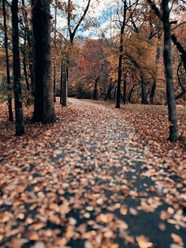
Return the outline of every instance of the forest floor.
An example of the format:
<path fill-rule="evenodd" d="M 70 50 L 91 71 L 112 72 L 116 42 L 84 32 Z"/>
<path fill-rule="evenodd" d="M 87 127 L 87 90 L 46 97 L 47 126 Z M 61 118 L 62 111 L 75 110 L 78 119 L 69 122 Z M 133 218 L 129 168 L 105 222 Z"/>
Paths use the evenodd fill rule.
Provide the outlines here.
<path fill-rule="evenodd" d="M 14 123 L 7 122 L 7 106 L 1 103 L 0 125 L 0 248 L 6 248 L 71 248 L 132 248 L 136 247 L 145 248 L 186 248 L 186 148 L 185 107 L 178 106 L 178 119 L 181 138 L 175 145 L 167 141 L 168 135 L 167 106 L 122 105 L 120 109 L 115 109 L 114 103 L 86 100 L 68 99 L 68 108 L 60 107 L 59 102 L 55 104 L 56 114 L 58 118 L 57 122 L 49 125 L 31 124 L 30 120 L 32 112 L 31 108 L 24 110 L 26 134 L 21 137 L 15 137 Z"/>

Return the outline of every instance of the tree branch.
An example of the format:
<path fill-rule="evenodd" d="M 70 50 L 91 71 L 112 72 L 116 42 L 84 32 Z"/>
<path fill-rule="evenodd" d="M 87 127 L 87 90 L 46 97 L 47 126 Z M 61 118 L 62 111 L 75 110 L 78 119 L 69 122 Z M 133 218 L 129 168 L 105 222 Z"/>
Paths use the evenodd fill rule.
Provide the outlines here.
<path fill-rule="evenodd" d="M 72 43 L 77 30 L 82 22 L 88 11 L 90 4 L 91 0 L 88 0 L 87 6 L 86 7 L 84 11 L 82 16 L 81 17 L 79 21 L 72 32 L 70 24 L 71 19 L 71 15 L 70 6 L 71 1 L 69 0 L 68 1 L 68 9 L 69 7 L 68 14 L 68 28 L 70 36 L 70 39 L 71 43 Z"/>
<path fill-rule="evenodd" d="M 174 33 L 173 35 L 172 33 L 171 38 L 174 44 L 177 48 L 180 54 L 180 56 L 183 62 L 184 68 L 186 71 L 186 52 L 181 44 L 177 39 Z M 150 5 L 152 9 L 153 9 L 155 13 L 161 21 L 163 21 L 163 17 L 161 12 L 160 11 L 156 6 L 152 0 L 147 0 L 147 1 Z"/>

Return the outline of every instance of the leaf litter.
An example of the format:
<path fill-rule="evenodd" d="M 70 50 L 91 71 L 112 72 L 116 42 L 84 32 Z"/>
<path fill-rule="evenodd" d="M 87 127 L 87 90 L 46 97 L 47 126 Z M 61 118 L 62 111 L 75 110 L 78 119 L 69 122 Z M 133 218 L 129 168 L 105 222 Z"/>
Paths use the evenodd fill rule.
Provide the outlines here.
<path fill-rule="evenodd" d="M 33 247 L 37 248 L 60 247 L 96 248 L 141 247 L 184 247 L 186 240 L 185 234 L 186 222 L 186 176 L 186 158 L 183 125 L 181 130 L 183 139 L 174 145 L 166 141 L 168 127 L 165 123 L 165 116 L 142 110 L 138 106 L 138 111 L 125 107 L 116 110 L 112 104 L 85 100 L 69 99 L 69 108 L 62 108 L 57 102 L 55 107 L 58 118 L 57 123 L 46 125 L 28 123 L 32 113 L 32 109 L 25 109 L 27 120 L 25 125 L 26 133 L 23 137 L 14 137 L 14 124 L 7 122 L 6 106 L 2 104 L 0 139 L 0 173 L 0 247 Z"/>

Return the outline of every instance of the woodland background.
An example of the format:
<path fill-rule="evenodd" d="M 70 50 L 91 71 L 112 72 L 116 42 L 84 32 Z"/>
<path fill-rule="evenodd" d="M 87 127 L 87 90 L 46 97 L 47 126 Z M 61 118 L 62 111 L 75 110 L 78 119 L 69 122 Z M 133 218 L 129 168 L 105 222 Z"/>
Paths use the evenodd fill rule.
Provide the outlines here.
<path fill-rule="evenodd" d="M 171 55 L 174 93 L 178 103 L 185 104 L 185 68 L 186 62 L 185 41 L 186 37 L 185 26 L 185 0 L 174 2 L 169 1 L 157 2 L 157 7 L 152 1 L 114 1 L 101 8 L 102 4 L 98 1 L 88 1 L 82 4 L 71 1 L 53 1 L 50 6 L 49 1 L 42 1 L 36 0 L 29 3 L 24 0 L 11 2 L 3 0 L 0 8 L 1 20 L 1 44 L 0 48 L 1 72 L 0 96 L 2 101 L 7 101 L 9 108 L 9 121 L 13 120 L 11 102 L 13 98 L 17 99 L 19 111 L 15 111 L 15 116 L 20 115 L 18 119 L 23 119 L 21 107 L 22 101 L 25 106 L 35 103 L 33 121 L 52 122 L 56 119 L 52 105 L 52 96 L 60 96 L 60 102 L 63 106 L 67 106 L 67 95 L 79 98 L 110 100 L 116 99 L 116 107 L 120 107 L 120 102 L 127 103 L 155 104 L 162 105 L 170 102 L 167 97 L 163 59 L 165 20 L 163 16 L 163 3 L 170 7 L 169 28 L 169 40 L 172 39 L 173 43 Z M 43 119 L 47 112 L 53 112 L 53 117 Z M 15 91 L 15 82 L 19 81 L 20 85 Z M 99 10 L 100 5 L 100 12 L 97 16 L 95 12 Z M 15 69 L 13 63 L 13 57 L 15 61 Z"/>

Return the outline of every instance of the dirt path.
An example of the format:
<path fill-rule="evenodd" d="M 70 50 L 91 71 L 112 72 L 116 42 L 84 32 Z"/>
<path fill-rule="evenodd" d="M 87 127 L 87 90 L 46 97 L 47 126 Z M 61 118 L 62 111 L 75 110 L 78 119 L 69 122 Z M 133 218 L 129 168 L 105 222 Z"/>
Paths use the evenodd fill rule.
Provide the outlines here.
<path fill-rule="evenodd" d="M 134 129 L 127 120 L 127 116 L 124 111 L 91 102 L 74 99 L 69 99 L 69 108 L 64 110 L 64 115 L 59 116 L 59 122 L 53 125 L 49 125 L 46 131 L 34 138 L 30 139 L 26 137 L 15 141 L 16 147 L 12 147 L 1 160 L 0 171 L 1 187 L 3 194 L 0 198 L 0 247 L 68 248 L 120 248 L 139 247 L 178 248 L 186 246 L 186 216 L 184 204 L 186 200 L 186 190 L 184 182 L 169 168 L 168 163 L 164 161 L 156 154 L 151 154 L 148 148 L 142 144 Z M 70 119 L 65 117 L 68 112 Z"/>

